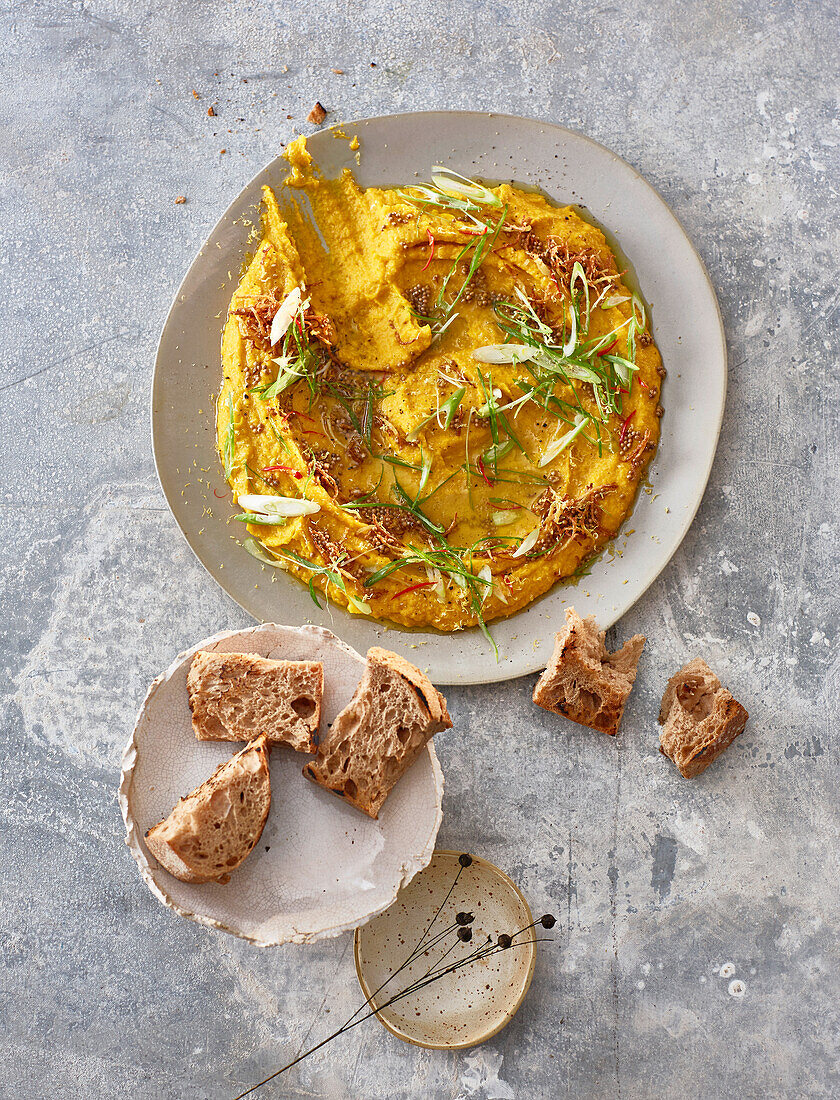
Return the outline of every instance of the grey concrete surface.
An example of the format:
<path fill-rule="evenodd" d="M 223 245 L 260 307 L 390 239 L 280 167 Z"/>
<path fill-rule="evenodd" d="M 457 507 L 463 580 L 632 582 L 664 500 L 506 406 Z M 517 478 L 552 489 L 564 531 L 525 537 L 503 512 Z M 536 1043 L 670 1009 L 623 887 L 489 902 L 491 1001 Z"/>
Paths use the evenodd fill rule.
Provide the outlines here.
<path fill-rule="evenodd" d="M 358 1004 L 349 935 L 317 947 L 262 951 L 173 917 L 144 888 L 124 843 L 116 796 L 119 755 L 147 682 L 192 640 L 248 621 L 193 561 L 162 500 L 149 451 L 148 392 L 156 339 L 175 288 L 204 236 L 245 181 L 299 129 L 316 98 L 337 118 L 433 107 L 496 109 L 559 121 L 610 145 L 657 186 L 695 240 L 718 290 L 730 345 L 729 405 L 711 483 L 694 527 L 671 565 L 613 634 L 648 634 L 641 677 L 617 741 L 563 724 L 530 705 L 530 680 L 449 692 L 456 728 L 438 740 L 447 783 L 441 843 L 481 852 L 515 876 L 537 909 L 557 912 L 559 936 L 541 951 L 531 995 L 511 1025 L 473 1058 L 403 1046 L 374 1021 L 307 1061 L 264 1096 L 345 1098 L 678 1098 L 840 1096 L 840 902 L 838 898 L 838 335 L 838 8 L 830 2 L 735 0 L 551 4 L 373 0 L 343 4 L 201 0 L 188 5 L 100 0 L 5 2 L 0 5 L 0 224 L 2 228 L 2 462 L 0 844 L 0 1094 L 4 1097 L 225 1098 L 271 1069 Z M 668 673 L 696 652 L 708 659 L 752 713 L 747 732 L 701 779 L 686 783 L 657 751 L 656 702 Z"/>

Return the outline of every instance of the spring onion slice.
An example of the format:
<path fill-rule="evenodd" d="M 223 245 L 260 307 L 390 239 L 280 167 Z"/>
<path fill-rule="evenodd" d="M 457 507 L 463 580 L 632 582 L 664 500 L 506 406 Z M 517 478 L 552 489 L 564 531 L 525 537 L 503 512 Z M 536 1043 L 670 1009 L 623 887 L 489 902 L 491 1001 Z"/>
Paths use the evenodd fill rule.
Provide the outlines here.
<path fill-rule="evenodd" d="M 305 310 L 310 304 L 310 299 L 302 300 L 302 292 L 300 287 L 295 287 L 283 300 L 273 318 L 270 333 L 270 342 L 272 347 L 278 343 L 286 333 L 297 313 Z"/>
<path fill-rule="evenodd" d="M 258 513 L 264 516 L 281 516 L 285 517 L 309 515 L 320 511 L 320 505 L 313 501 L 300 498 L 293 498 L 264 494 L 244 494 L 237 497 L 237 502 L 245 511 Z"/>
<path fill-rule="evenodd" d="M 432 180 L 435 186 L 446 193 L 461 196 L 479 204 L 500 207 L 502 201 L 483 185 L 444 166 L 434 165 L 432 171 Z"/>
<path fill-rule="evenodd" d="M 517 510 L 500 510 L 494 512 L 492 518 L 494 525 L 499 526 L 506 526 L 515 522 L 518 518 L 519 514 Z"/>
<path fill-rule="evenodd" d="M 425 426 L 438 417 L 441 412 L 445 413 L 443 425 L 444 430 L 448 429 L 457 410 L 466 392 L 465 386 L 460 387 L 444 401 L 440 403 L 438 408 L 414 427 L 406 436 L 407 441 L 412 442 L 416 441 L 417 435 Z"/>
<path fill-rule="evenodd" d="M 248 512 L 232 517 L 241 522 L 258 525 L 283 526 L 286 521 L 283 517 L 276 515 L 270 515 Z"/>
<path fill-rule="evenodd" d="M 332 583 L 344 593 L 350 606 L 359 613 L 370 616 L 371 610 L 366 603 L 353 596 L 348 590 L 343 578 L 340 574 L 325 567 L 318 566 L 290 551 L 286 553 L 278 552 L 279 557 L 287 561 L 292 561 L 310 570 L 314 574 L 309 584 L 310 595 L 320 609 L 321 605 L 315 594 L 313 582 L 315 576 L 324 575 L 328 583 Z M 286 569 L 282 561 L 270 556 L 256 539 L 249 537 L 242 541 L 241 545 L 251 556 L 265 565 L 280 569 Z"/>
<path fill-rule="evenodd" d="M 539 537 L 541 528 L 538 525 L 530 534 L 525 537 L 517 549 L 511 556 L 515 558 L 521 557 L 530 551 L 535 545 Z"/>
<path fill-rule="evenodd" d="M 538 348 L 521 344 L 509 343 L 503 344 L 488 345 L 474 350 L 472 356 L 475 361 L 491 364 L 516 364 L 534 359 L 540 353 Z"/>
<path fill-rule="evenodd" d="M 539 462 L 539 467 L 544 467 L 556 458 L 568 447 L 582 430 L 587 422 L 585 418 L 578 414 L 575 417 L 575 427 L 559 438 L 550 443 Z"/>

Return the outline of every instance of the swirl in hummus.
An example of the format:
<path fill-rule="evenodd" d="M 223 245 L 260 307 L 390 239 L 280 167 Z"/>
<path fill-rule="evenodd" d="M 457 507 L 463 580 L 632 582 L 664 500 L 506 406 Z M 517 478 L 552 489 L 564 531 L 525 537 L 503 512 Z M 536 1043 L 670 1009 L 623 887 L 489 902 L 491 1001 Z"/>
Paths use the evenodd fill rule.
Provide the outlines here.
<path fill-rule="evenodd" d="M 361 188 L 348 170 L 332 181 L 319 175 L 301 137 L 285 152 L 291 168 L 279 203 L 272 189 L 264 188 L 263 237 L 231 300 L 222 345 L 224 377 L 216 414 L 220 455 L 250 536 L 245 545 L 264 562 L 287 570 L 352 612 L 408 625 L 452 631 L 511 615 L 575 572 L 613 536 L 632 509 L 636 492 L 658 442 L 662 367 L 640 299 L 627 289 L 603 234 L 570 207 L 558 208 L 539 195 L 506 185 L 491 188 L 438 168 L 431 184 L 402 189 Z"/>

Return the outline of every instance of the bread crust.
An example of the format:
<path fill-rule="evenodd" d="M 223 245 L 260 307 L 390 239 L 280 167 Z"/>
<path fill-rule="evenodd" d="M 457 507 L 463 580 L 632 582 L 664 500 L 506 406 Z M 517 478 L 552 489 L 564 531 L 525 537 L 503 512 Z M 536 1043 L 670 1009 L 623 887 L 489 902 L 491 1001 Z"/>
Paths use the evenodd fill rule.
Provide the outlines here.
<path fill-rule="evenodd" d="M 684 778 L 692 778 L 702 773 L 744 730 L 749 713 L 730 693 L 702 658 L 694 658 L 669 679 L 661 703 L 659 721 L 663 726 L 660 736 L 660 751 L 674 762 Z"/>
<path fill-rule="evenodd" d="M 429 713 L 430 721 L 440 725 L 440 730 L 453 727 L 447 709 L 446 700 L 422 671 L 399 655 L 380 647 L 370 647 L 367 656 L 369 661 L 377 661 L 405 679 L 418 691 Z"/>
<path fill-rule="evenodd" d="M 592 729 L 614 736 L 618 733 L 625 706 L 635 681 L 638 662 L 646 640 L 644 635 L 633 635 L 621 649 L 611 653 L 605 647 L 605 631 L 599 631 L 593 615 L 582 620 L 573 607 L 566 610 L 566 625 L 555 636 L 555 649 L 548 666 L 535 685 L 533 700 L 536 705 Z"/>
<path fill-rule="evenodd" d="M 148 830 L 145 836 L 147 848 L 164 869 L 183 882 L 198 884 L 214 881 L 224 883 L 253 849 L 262 834 L 270 807 L 271 792 L 268 762 L 270 743 L 266 733 L 262 735 L 221 765 L 205 782 L 179 801 L 168 816 Z"/>
<path fill-rule="evenodd" d="M 433 735 L 452 726 L 444 698 L 421 671 L 400 656 L 379 647 L 372 647 L 368 652 L 367 667 L 352 699 L 334 721 L 329 733 L 319 746 L 317 759 L 304 767 L 303 775 L 338 795 L 375 820 L 391 790 L 410 767 Z"/>

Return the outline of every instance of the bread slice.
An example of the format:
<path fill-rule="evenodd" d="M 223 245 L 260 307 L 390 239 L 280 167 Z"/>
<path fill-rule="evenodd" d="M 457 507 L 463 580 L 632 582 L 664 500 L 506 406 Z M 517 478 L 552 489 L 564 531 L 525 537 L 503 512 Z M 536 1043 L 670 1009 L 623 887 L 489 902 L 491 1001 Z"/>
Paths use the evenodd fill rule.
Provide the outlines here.
<path fill-rule="evenodd" d="M 268 761 L 269 743 L 267 735 L 263 734 L 217 769 L 211 777 L 179 802 L 166 819 L 152 827 L 146 834 L 146 846 L 158 862 L 176 878 L 187 883 L 226 882 L 233 870 L 240 866 L 260 838 L 268 815 L 271 795 Z"/>
<path fill-rule="evenodd" d="M 660 708 L 659 722 L 663 725 L 660 737 L 660 751 L 675 763 L 683 777 L 690 778 L 700 774 L 742 733 L 748 718 L 748 711 L 721 685 L 720 681 L 702 658 L 695 658 L 669 679 Z"/>
<path fill-rule="evenodd" d="M 187 680 L 193 728 L 198 740 L 249 741 L 262 732 L 267 733 L 272 744 L 284 743 L 299 751 L 315 752 L 323 692 L 323 666 L 321 662 L 271 660 L 252 654 L 199 651 L 193 659 Z"/>
<path fill-rule="evenodd" d="M 646 640 L 643 635 L 636 635 L 629 639 L 620 650 L 610 654 L 604 645 L 605 632 L 599 632 L 594 616 L 581 619 L 573 607 L 566 610 L 566 626 L 555 637 L 555 650 L 548 666 L 535 686 L 533 701 L 542 708 L 564 716 L 577 723 L 613 736 L 617 734 L 625 705 L 634 684 L 638 661 Z"/>
<path fill-rule="evenodd" d="M 398 655 L 374 646 L 368 651 L 366 669 L 351 701 L 336 718 L 327 737 L 319 746 L 317 759 L 303 768 L 304 775 L 344 798 L 353 805 L 375 819 L 388 795 L 434 734 L 452 726 L 445 700 L 422 672 Z"/>

